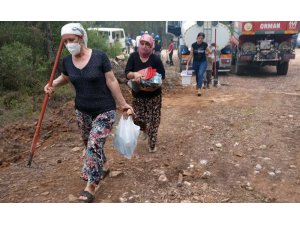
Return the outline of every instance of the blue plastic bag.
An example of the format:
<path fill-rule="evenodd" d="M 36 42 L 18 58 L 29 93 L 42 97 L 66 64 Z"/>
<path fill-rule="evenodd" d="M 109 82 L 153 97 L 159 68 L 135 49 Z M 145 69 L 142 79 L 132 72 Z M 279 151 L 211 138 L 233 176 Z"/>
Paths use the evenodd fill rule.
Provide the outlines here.
<path fill-rule="evenodd" d="M 120 154 L 129 159 L 131 159 L 131 158 L 136 147 L 139 134 L 140 131 L 140 127 L 134 124 L 132 118 L 132 116 L 129 116 L 126 118 L 122 115 L 116 129 L 116 132 L 114 140 L 114 146 Z"/>

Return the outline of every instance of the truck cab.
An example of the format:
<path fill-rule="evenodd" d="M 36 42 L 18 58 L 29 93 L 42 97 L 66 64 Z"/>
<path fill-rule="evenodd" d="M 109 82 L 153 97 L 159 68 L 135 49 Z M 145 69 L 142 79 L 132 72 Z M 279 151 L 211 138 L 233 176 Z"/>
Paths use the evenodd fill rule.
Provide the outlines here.
<path fill-rule="evenodd" d="M 259 66 L 263 66 L 267 65 L 276 66 L 278 76 L 279 75 L 287 75 L 290 60 L 295 58 L 295 52 L 292 43 L 292 36 L 298 32 L 299 26 L 299 22 L 295 21 L 239 21 L 234 23 L 234 32 L 231 41 L 234 51 L 235 73 L 240 74 L 243 67 L 254 65 Z"/>

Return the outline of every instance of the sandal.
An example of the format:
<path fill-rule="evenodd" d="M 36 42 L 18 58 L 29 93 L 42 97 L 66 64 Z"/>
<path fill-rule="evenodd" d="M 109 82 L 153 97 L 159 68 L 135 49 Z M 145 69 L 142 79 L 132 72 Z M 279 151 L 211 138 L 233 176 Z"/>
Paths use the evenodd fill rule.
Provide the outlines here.
<path fill-rule="evenodd" d="M 95 197 L 94 195 L 87 191 L 82 191 L 82 192 L 79 198 L 77 199 L 81 202 L 88 203 L 92 203 L 94 201 Z M 84 197 L 86 199 L 81 199 L 80 197 Z"/>
<path fill-rule="evenodd" d="M 107 170 L 101 170 L 103 171 L 101 177 L 100 175 L 100 180 L 104 180 L 109 174 L 110 173 L 110 169 L 105 169 Z"/>

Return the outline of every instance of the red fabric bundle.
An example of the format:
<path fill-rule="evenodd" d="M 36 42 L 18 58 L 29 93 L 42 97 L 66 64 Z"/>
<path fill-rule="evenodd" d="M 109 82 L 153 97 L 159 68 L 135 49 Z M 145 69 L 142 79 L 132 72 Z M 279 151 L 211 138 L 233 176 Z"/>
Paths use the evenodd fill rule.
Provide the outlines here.
<path fill-rule="evenodd" d="M 152 68 L 153 67 L 149 67 L 145 69 L 143 69 L 137 72 L 142 74 L 146 77 L 142 79 L 147 80 L 149 80 L 154 77 L 156 73 L 156 69 Z"/>

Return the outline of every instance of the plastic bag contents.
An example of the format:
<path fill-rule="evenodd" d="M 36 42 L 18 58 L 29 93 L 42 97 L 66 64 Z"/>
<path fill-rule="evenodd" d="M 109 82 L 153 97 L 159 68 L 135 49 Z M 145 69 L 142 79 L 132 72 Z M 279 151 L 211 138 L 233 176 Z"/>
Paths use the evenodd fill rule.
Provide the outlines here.
<path fill-rule="evenodd" d="M 129 116 L 126 118 L 122 115 L 116 129 L 116 132 L 114 140 L 114 146 L 120 154 L 129 159 L 131 159 L 131 158 L 136 147 L 139 134 L 140 131 L 140 127 L 134 124 L 132 118 L 132 116 Z"/>
<path fill-rule="evenodd" d="M 140 83 L 137 83 L 137 82 L 133 80 L 129 80 L 127 84 L 133 91 L 138 92 L 143 88 L 153 87 L 157 87 L 161 86 L 162 82 L 162 78 L 161 74 L 157 73 L 155 68 L 149 67 L 138 71 L 138 73 L 142 74 L 144 77 L 145 78 L 141 79 Z"/>
<path fill-rule="evenodd" d="M 156 69 L 155 69 L 151 67 L 147 67 L 147 68 L 140 70 L 137 72 L 143 75 L 145 80 L 149 80 L 155 76 L 156 74 Z"/>
<path fill-rule="evenodd" d="M 127 84 L 134 92 L 139 92 L 141 87 L 141 85 L 132 79 L 128 81 Z"/>
<path fill-rule="evenodd" d="M 144 87 L 157 87 L 161 86 L 162 82 L 162 78 L 161 74 L 157 73 L 156 72 L 155 77 L 154 75 L 151 79 L 147 80 L 142 79 L 141 82 L 141 86 Z"/>

